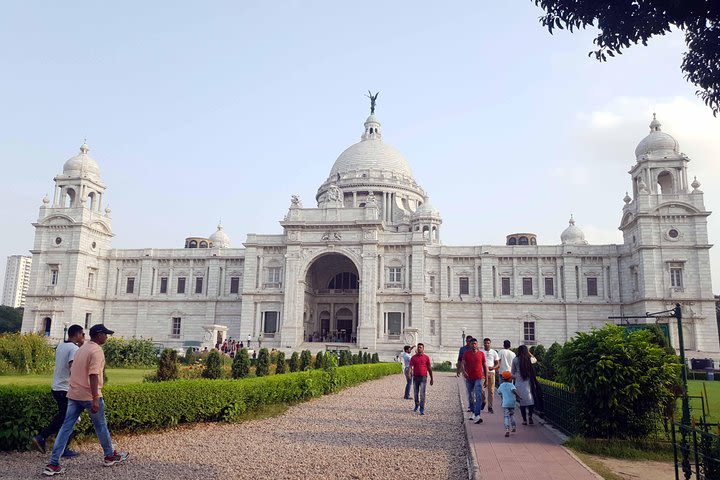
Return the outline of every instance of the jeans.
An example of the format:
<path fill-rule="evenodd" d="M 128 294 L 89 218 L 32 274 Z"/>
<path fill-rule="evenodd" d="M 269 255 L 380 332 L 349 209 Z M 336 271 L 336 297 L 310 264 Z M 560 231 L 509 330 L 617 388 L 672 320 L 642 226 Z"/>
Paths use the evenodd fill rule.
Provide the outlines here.
<path fill-rule="evenodd" d="M 504 407 L 504 425 L 506 430 L 509 430 L 511 426 L 513 429 L 516 428 L 516 423 L 514 415 L 515 407 Z"/>
<path fill-rule="evenodd" d="M 92 405 L 92 401 L 80 401 L 69 399 L 65 419 L 55 439 L 50 460 L 50 464 L 55 465 L 59 465 L 59 460 L 66 447 L 68 441 L 76 422 L 83 410 L 87 410 L 99 441 L 103 449 L 105 456 L 110 456 L 114 454 L 114 449 L 106 421 L 105 412 L 105 405 L 102 396 L 99 400 L 99 409 L 97 413 L 92 413 L 90 409 Z"/>
<path fill-rule="evenodd" d="M 481 379 L 472 380 L 468 379 L 465 380 L 468 392 L 473 392 L 469 395 L 474 395 L 475 399 L 472 409 L 474 415 L 479 416 L 482 409 L 483 382 L 482 377 Z"/>
<path fill-rule="evenodd" d="M 475 400 L 476 398 L 472 383 L 471 383 L 466 379 L 465 381 L 467 394 L 468 396 L 468 407 L 470 411 L 474 411 Z"/>
<path fill-rule="evenodd" d="M 415 404 L 416 408 L 419 405 L 421 409 L 424 409 L 425 403 L 425 397 L 427 381 L 427 376 L 414 376 L 413 378 L 414 396 Z"/>
<path fill-rule="evenodd" d="M 65 419 L 68 401 L 67 396 L 67 391 L 58 391 L 52 390 L 52 394 L 58 406 L 58 413 L 53 418 L 50 424 L 39 432 L 39 436 L 45 439 L 54 434 L 57 434 L 61 427 Z M 72 436 L 72 434 L 68 440 L 68 444 Z"/>
<path fill-rule="evenodd" d="M 405 376 L 406 380 L 406 384 L 405 389 L 404 396 L 405 400 L 410 398 L 410 393 L 412 382 L 412 378 L 409 374 L 409 367 L 405 367 L 403 372 Z"/>

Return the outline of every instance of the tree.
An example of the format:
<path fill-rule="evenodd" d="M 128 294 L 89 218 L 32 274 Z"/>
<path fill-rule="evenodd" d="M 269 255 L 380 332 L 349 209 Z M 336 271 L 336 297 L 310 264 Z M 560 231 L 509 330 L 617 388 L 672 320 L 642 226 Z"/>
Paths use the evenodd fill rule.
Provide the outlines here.
<path fill-rule="evenodd" d="M 0 306 L 0 334 L 5 333 L 20 332 L 22 323 L 23 312 L 24 308 L 14 308 L 7 306 Z"/>
<path fill-rule="evenodd" d="M 311 352 L 308 350 L 304 350 L 301 352 L 300 359 L 299 369 L 300 371 L 304 371 L 306 370 L 310 367 L 312 356 Z"/>
<path fill-rule="evenodd" d="M 206 360 L 204 369 L 201 377 L 209 379 L 217 379 L 222 378 L 222 360 L 220 354 L 217 350 L 212 350 L 209 354 Z"/>
<path fill-rule="evenodd" d="M 291 372 L 296 372 L 299 370 L 300 358 L 298 352 L 293 352 L 290 359 L 288 363 L 290 373 Z"/>
<path fill-rule="evenodd" d="M 258 357 L 256 363 L 256 376 L 260 377 L 265 376 L 269 374 L 269 367 L 270 363 L 269 354 L 267 348 L 261 348 L 259 352 Z"/>
<path fill-rule="evenodd" d="M 243 348 L 234 357 L 231 369 L 232 378 L 235 379 L 244 378 L 248 376 L 251 364 L 250 358 L 247 349 Z"/>
<path fill-rule="evenodd" d="M 644 329 L 626 334 L 625 329 L 614 325 L 606 325 L 588 333 L 580 333 L 563 346 L 556 360 L 559 372 L 559 380 L 574 390 L 577 397 L 576 412 L 568 412 L 577 418 L 584 436 L 607 438 L 638 438 L 655 431 L 662 415 L 671 411 L 676 402 L 675 394 L 680 368 L 677 358 L 652 342 L 652 333 Z"/>
<path fill-rule="evenodd" d="M 276 368 L 276 374 L 281 374 L 286 373 L 287 367 L 287 366 L 285 358 L 285 353 L 281 351 L 277 353 Z"/>
<path fill-rule="evenodd" d="M 599 33 L 593 41 L 598 50 L 589 52 L 589 56 L 593 56 L 601 62 L 620 53 L 632 44 L 641 43 L 646 46 L 651 37 L 665 34 L 676 28 L 684 32 L 687 50 L 684 54 L 681 69 L 685 75 L 685 79 L 699 88 L 696 93 L 713 112 L 716 117 L 720 110 L 720 2 L 715 0 L 534 0 L 535 4 L 547 12 L 539 19 L 552 35 L 554 29 L 567 29 L 572 31 L 592 26 L 598 28 Z"/>
<path fill-rule="evenodd" d="M 314 368 L 317 369 L 322 369 L 323 367 L 324 356 L 322 351 L 319 351 L 316 357 Z"/>
<path fill-rule="evenodd" d="M 157 372 L 157 379 L 161 381 L 174 380 L 178 378 L 177 352 L 173 349 L 167 348 L 162 351 L 159 361 Z"/>

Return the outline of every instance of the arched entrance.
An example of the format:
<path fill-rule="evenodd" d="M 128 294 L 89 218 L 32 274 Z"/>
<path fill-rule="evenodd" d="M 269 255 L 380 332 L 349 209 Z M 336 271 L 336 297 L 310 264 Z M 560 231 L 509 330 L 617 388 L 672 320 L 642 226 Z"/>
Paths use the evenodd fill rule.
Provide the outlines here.
<path fill-rule="evenodd" d="M 44 336 L 49 337 L 51 332 L 52 320 L 50 317 L 45 317 L 43 321 L 44 327 Z"/>
<path fill-rule="evenodd" d="M 356 343 L 359 305 L 359 277 L 357 268 L 352 260 L 340 253 L 328 253 L 317 258 L 308 268 L 305 284 L 304 340 L 312 342 L 339 343 Z"/>

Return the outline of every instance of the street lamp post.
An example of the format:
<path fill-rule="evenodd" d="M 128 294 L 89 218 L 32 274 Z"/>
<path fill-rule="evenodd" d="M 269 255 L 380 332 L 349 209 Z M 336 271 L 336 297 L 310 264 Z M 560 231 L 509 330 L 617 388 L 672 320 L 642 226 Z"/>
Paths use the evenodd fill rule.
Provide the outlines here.
<path fill-rule="evenodd" d="M 465 327 L 461 327 L 462 329 L 462 342 L 461 346 L 464 346 L 465 344 L 465 340 L 466 336 L 465 331 Z"/>
<path fill-rule="evenodd" d="M 63 341 L 67 341 L 67 333 L 69 325 L 69 322 L 64 322 L 64 330 Z"/>
<path fill-rule="evenodd" d="M 682 418 L 681 422 L 682 426 L 681 431 L 682 466 L 686 479 L 690 478 L 691 472 L 690 461 L 688 453 L 687 436 L 686 428 L 690 426 L 690 412 L 687 379 L 687 365 L 684 350 L 684 340 L 682 324 L 682 310 L 680 304 L 676 303 L 673 314 L 677 321 L 678 333 L 679 353 L 681 365 L 681 377 L 683 386 L 682 405 Z"/>

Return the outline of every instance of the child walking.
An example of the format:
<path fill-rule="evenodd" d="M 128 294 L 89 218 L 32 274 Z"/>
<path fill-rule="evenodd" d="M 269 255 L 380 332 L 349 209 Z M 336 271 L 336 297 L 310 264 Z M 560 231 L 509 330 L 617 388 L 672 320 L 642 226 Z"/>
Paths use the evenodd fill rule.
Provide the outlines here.
<path fill-rule="evenodd" d="M 512 375 L 509 370 L 502 373 L 503 381 L 496 391 L 501 397 L 504 416 L 505 437 L 509 437 L 511 430 L 514 434 L 516 431 L 516 423 L 514 415 L 516 399 L 520 402 L 521 398 L 512 382 Z"/>

